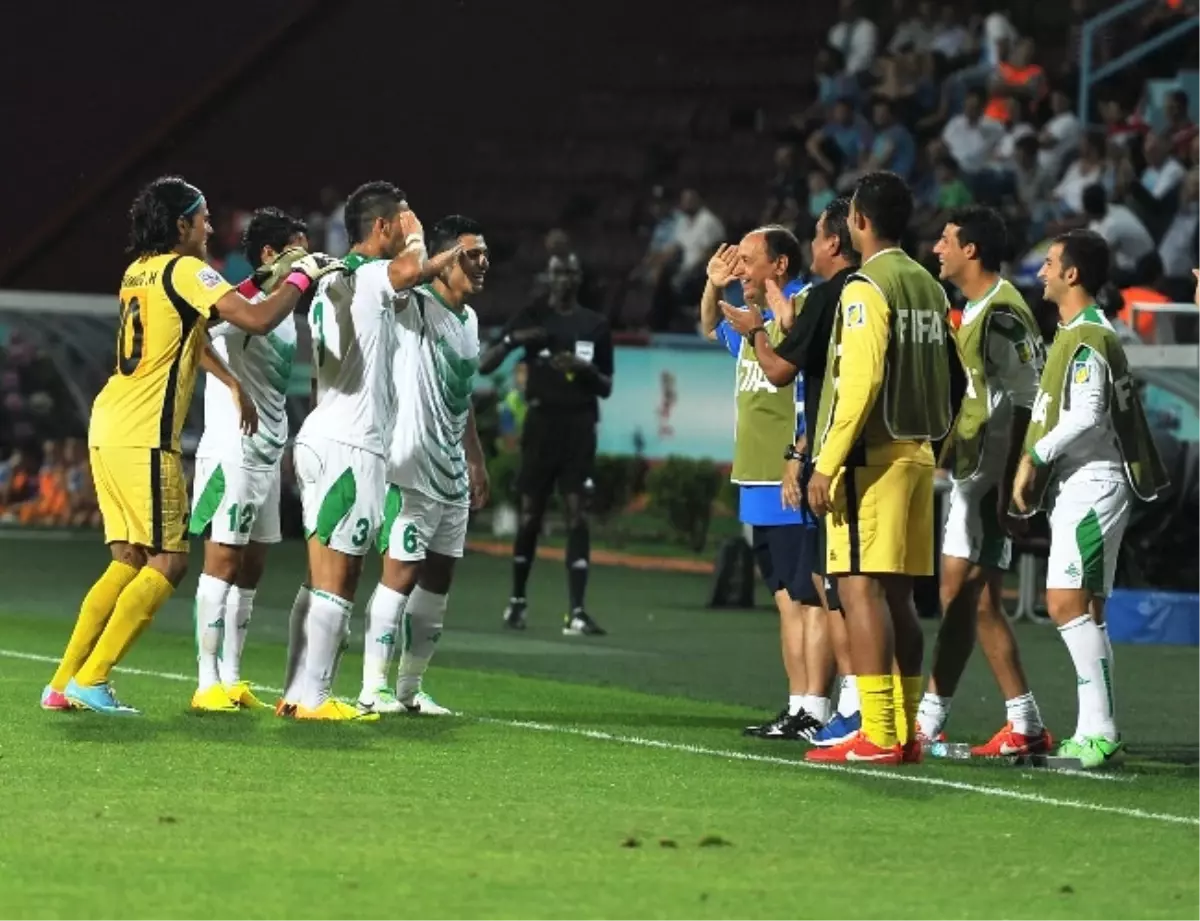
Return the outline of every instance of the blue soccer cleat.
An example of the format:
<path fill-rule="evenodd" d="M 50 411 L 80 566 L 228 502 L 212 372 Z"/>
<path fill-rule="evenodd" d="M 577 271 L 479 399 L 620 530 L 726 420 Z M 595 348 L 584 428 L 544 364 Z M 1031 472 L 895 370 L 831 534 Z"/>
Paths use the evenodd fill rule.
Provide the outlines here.
<path fill-rule="evenodd" d="M 64 693 L 68 701 L 77 708 L 95 712 L 113 715 L 140 715 L 140 710 L 121 704 L 116 696 L 110 683 L 87 687 L 79 685 L 75 680 L 71 678 Z"/>
<path fill-rule="evenodd" d="M 812 744 L 818 747 L 829 747 L 837 745 L 851 738 L 860 731 L 862 723 L 861 713 L 857 712 L 848 717 L 836 713 L 828 723 L 811 737 Z"/>

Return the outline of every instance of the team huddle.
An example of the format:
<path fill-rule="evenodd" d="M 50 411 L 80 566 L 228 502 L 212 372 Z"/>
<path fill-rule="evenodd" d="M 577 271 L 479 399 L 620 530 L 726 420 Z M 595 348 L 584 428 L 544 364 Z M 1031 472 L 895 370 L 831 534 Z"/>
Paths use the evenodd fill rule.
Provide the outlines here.
<path fill-rule="evenodd" d="M 294 437 L 294 465 L 301 492 L 309 571 L 291 609 L 285 687 L 275 713 L 304 720 L 377 720 L 382 712 L 449 713 L 422 690 L 422 679 L 441 634 L 455 562 L 463 554 L 469 510 L 488 500 L 488 479 L 470 400 L 480 356 L 478 323 L 467 299 L 482 290 L 490 260 L 480 225 L 458 214 L 443 218 L 427 234 L 400 190 L 387 182 L 366 183 L 350 196 L 344 213 L 352 250 L 343 260 L 308 252 L 304 225 L 272 207 L 254 213 L 244 237 L 254 275 L 235 289 L 204 261 L 211 228 L 203 193 L 178 177 L 163 177 L 142 190 L 131 209 L 133 261 L 122 280 L 116 370 L 93 404 L 88 445 L 112 563 L 87 594 L 60 665 L 42 696 L 42 707 L 128 714 L 139 712 L 117 700 L 109 675 L 186 574 L 189 534 L 207 537 L 195 604 L 199 678 L 192 709 L 218 713 L 265 707 L 240 674 L 240 663 L 268 545 L 280 542 L 281 458 L 289 439 L 286 397 L 298 342 L 294 309 L 307 299 L 313 351 L 313 408 Z M 331 689 L 346 642 L 364 556 L 376 546 L 384 553 L 383 576 L 368 605 L 362 690 L 355 706 L 333 698 Z M 199 369 L 210 374 L 190 512 L 180 453 L 180 434 Z M 397 675 L 391 676 L 396 643 L 401 643 Z"/>
<path fill-rule="evenodd" d="M 763 226 L 714 256 L 701 309 L 702 327 L 740 359 L 734 478 L 742 487 L 742 520 L 753 526 L 759 563 L 779 606 L 789 703 L 774 719 L 745 729 L 749 736 L 810 741 L 809 761 L 911 763 L 944 742 L 951 701 L 977 636 L 1006 699 L 1005 726 L 970 755 L 988 757 L 1056 755 L 1088 770 L 1108 763 L 1123 749 L 1114 714 L 1112 651 L 1104 624 L 1104 601 L 1113 587 L 1117 556 L 1134 500 L 1152 501 L 1167 484 L 1120 341 L 1094 298 L 1109 276 L 1109 250 L 1103 238 L 1090 231 L 1071 231 L 1053 241 L 1039 275 L 1045 299 L 1058 307 L 1059 329 L 1047 354 L 1034 316 L 1016 288 L 999 274 L 1006 243 L 1005 221 L 992 209 L 972 207 L 951 215 L 937 248 L 942 280 L 956 286 L 968 301 L 958 330 L 950 326 L 948 297 L 938 281 L 899 247 L 913 210 L 912 193 L 894 173 L 868 173 L 849 198 L 830 202 L 815 225 L 812 269 L 827 281 L 785 296 L 799 269 L 800 244 L 784 227 Z M 1045 597 L 1077 672 L 1078 722 L 1074 734 L 1055 747 L 1029 687 L 1001 601 L 1002 578 L 1012 559 L 1012 540 L 1042 508 L 1048 511 L 1051 539 Z M 914 580 L 934 572 L 934 477 L 938 465 L 950 472 L 951 490 L 943 544 L 941 591 L 943 616 L 928 680 L 924 675 L 924 642 L 914 602 Z M 747 298 L 743 309 L 718 301 L 719 293 L 736 276 Z M 953 363 L 960 364 L 966 388 L 957 413 L 952 411 Z M 828 695 L 835 665 L 842 678 L 836 712 Z M 941 462 L 935 462 L 933 443 L 943 442 Z"/>

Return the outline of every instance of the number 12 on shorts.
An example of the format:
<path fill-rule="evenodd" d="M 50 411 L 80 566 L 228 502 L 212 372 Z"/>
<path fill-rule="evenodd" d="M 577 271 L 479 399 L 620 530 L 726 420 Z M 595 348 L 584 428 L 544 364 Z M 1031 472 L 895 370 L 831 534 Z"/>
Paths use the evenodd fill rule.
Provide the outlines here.
<path fill-rule="evenodd" d="M 233 503 L 229 509 L 229 530 L 235 533 L 248 534 L 251 528 L 256 510 L 254 504 L 250 503 L 241 504 Z"/>

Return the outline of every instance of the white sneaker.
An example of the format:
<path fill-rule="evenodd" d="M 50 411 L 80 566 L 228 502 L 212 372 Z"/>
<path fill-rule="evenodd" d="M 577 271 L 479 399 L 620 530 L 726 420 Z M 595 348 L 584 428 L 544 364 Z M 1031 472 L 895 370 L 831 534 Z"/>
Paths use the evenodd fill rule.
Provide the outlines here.
<path fill-rule="evenodd" d="M 389 714 L 405 712 L 407 708 L 399 701 L 391 690 L 385 687 L 369 693 L 360 694 L 357 704 L 357 708 L 360 713 L 370 713 Z"/>
<path fill-rule="evenodd" d="M 435 716 L 454 715 L 453 711 L 436 703 L 430 695 L 423 691 L 419 691 L 413 696 L 411 703 L 401 704 L 410 714 L 431 715 Z"/>

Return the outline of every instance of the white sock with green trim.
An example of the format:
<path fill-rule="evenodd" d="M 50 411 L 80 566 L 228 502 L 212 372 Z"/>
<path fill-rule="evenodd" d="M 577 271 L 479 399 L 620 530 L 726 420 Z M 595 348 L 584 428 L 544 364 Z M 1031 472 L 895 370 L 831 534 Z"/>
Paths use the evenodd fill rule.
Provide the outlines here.
<path fill-rule="evenodd" d="M 228 687 L 240 681 L 240 664 L 244 649 L 256 591 L 255 589 L 244 589 L 233 584 L 226 598 L 225 628 L 222 654 L 219 665 L 220 681 Z"/>
<path fill-rule="evenodd" d="M 1115 721 L 1111 667 L 1103 633 L 1090 615 L 1085 613 L 1058 628 L 1076 668 L 1079 712 L 1075 738 L 1102 736 L 1114 742 L 1118 737 Z"/>
<path fill-rule="evenodd" d="M 198 669 L 198 690 L 204 691 L 220 683 L 218 658 L 221 652 L 227 597 L 232 585 L 208 574 L 201 574 L 197 584 L 194 612 Z"/>
<path fill-rule="evenodd" d="M 330 593 L 314 589 L 311 593 L 311 601 L 305 627 L 305 648 L 301 697 L 301 703 L 307 710 L 317 710 L 331 695 L 340 651 L 348 633 L 353 602 Z"/>
<path fill-rule="evenodd" d="M 380 582 L 369 600 L 367 610 L 367 621 L 364 639 L 363 679 L 361 699 L 365 701 L 373 699 L 375 692 L 388 687 L 388 674 L 400 629 L 401 622 L 409 596 L 395 591 Z"/>
<path fill-rule="evenodd" d="M 285 671 L 283 700 L 290 704 L 299 704 L 302 682 L 302 668 L 305 649 L 305 626 L 312 596 L 309 586 L 302 584 L 293 603 L 289 618 L 289 635 L 287 657 Z"/>
<path fill-rule="evenodd" d="M 414 697 L 421 688 L 421 681 L 441 636 L 448 599 L 448 595 L 429 592 L 418 586 L 411 592 L 404 615 L 403 648 L 400 662 L 396 693 L 401 702 L 411 704 Z"/>

